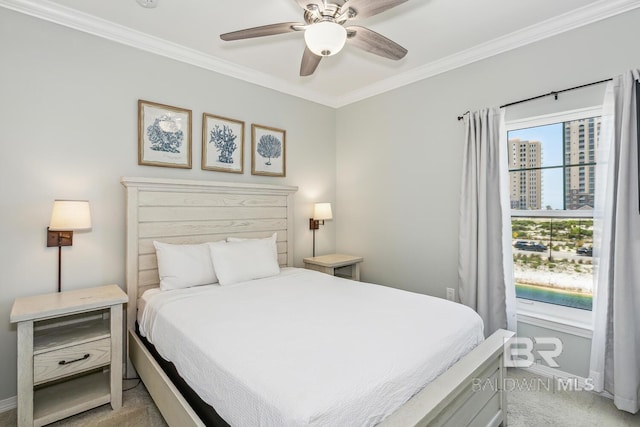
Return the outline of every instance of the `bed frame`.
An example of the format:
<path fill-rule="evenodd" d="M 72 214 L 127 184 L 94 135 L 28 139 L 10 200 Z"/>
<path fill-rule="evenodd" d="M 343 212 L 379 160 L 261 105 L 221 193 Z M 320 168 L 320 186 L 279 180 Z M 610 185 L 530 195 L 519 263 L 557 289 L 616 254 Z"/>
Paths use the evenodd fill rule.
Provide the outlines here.
<path fill-rule="evenodd" d="M 124 177 L 121 181 L 126 189 L 127 212 L 126 229 L 126 280 L 129 300 L 127 310 L 127 378 L 139 375 L 169 426 L 201 426 L 205 425 L 161 368 L 135 332 L 137 301 L 145 290 L 159 286 L 159 282 L 153 240 L 171 243 L 199 243 L 222 240 L 229 236 L 242 237 L 267 237 L 276 232 L 280 266 L 293 266 L 293 196 L 298 188 L 290 186 Z M 504 342 L 513 336 L 512 332 L 499 330 L 474 349 L 380 424 L 385 427 L 400 426 L 491 426 L 506 425 L 506 396 L 502 386 L 506 372 L 503 361 Z"/>

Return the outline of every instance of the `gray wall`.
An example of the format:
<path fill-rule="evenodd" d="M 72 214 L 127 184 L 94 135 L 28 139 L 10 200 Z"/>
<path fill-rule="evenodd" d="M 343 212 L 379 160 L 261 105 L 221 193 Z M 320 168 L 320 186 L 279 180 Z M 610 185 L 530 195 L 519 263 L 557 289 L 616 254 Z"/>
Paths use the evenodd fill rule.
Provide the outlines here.
<path fill-rule="evenodd" d="M 636 45 L 640 35 L 640 9 L 536 43 L 339 109 L 337 119 L 337 176 L 336 243 L 338 251 L 363 256 L 362 280 L 428 294 L 445 297 L 447 287 L 457 288 L 459 197 L 464 127 L 456 118 L 466 111 L 495 106 L 549 92 L 607 78 L 640 66 L 640 54 Z M 561 95 L 559 102 L 549 98 L 508 109 L 507 118 L 518 118 L 596 105 L 602 101 L 603 86 Z M 576 375 L 587 375 L 590 355 L 590 340 L 520 324 L 518 330 L 537 336 L 559 336 L 566 344 L 560 368 Z"/>
<path fill-rule="evenodd" d="M 530 45 L 340 108 L 337 117 L 337 178 L 336 241 L 338 251 L 363 255 L 362 275 L 364 280 L 443 297 L 446 287 L 457 287 L 459 192 L 460 188 L 464 126 L 456 117 L 466 111 L 495 106 L 544 93 L 610 77 L 640 65 L 637 41 L 640 37 L 640 9 Z M 578 91 L 561 95 L 564 107 L 585 106 L 585 98 L 593 100 L 593 91 Z M 558 109 L 551 96 L 540 102 L 523 106 L 524 111 L 539 113 Z"/>
<path fill-rule="evenodd" d="M 555 360 L 558 365 L 558 370 L 577 376 L 585 378 L 589 376 L 590 361 L 591 339 L 584 337 L 552 330 L 547 328 L 536 326 L 522 322 L 518 322 L 517 336 L 530 338 L 541 337 L 555 337 L 561 340 L 562 346 L 562 353 Z M 534 350 L 534 357 L 537 363 L 548 366 L 535 350 L 555 350 L 551 346 L 537 344 Z"/>
<path fill-rule="evenodd" d="M 0 70 L 0 205 L 0 270 L 1 274 L 0 311 L 0 401 L 16 395 L 16 326 L 8 324 L 12 301 L 17 297 L 56 291 L 57 276 L 57 248 L 46 248 L 46 231 L 54 198 L 90 199 L 93 217 L 93 231 L 75 234 L 73 247 L 63 249 L 63 289 L 70 289 L 114 283 L 124 286 L 125 236 L 124 189 L 119 182 L 121 176 L 143 176 L 296 185 L 300 188 L 295 197 L 295 264 L 301 266 L 303 257 L 311 255 L 311 231 L 307 230 L 313 203 L 319 201 L 335 202 L 335 113 L 333 109 L 220 75 L 0 8 L 0 51 L 2 55 Z M 193 170 L 137 166 L 137 99 L 143 99 L 191 109 L 193 113 Z M 201 116 L 204 111 L 245 121 L 245 171 L 243 175 L 201 170 Z M 251 122 L 287 130 L 287 178 L 251 176 L 250 170 Z M 318 252 L 323 253 L 334 250 L 334 222 L 329 221 L 317 235 Z"/>

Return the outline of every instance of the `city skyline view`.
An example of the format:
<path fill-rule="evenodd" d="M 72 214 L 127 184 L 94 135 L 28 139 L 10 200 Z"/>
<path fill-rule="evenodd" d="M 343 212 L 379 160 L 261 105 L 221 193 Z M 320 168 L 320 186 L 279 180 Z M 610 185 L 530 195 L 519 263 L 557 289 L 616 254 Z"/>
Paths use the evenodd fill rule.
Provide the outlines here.
<path fill-rule="evenodd" d="M 570 210 L 581 209 L 587 206 L 592 208 L 594 204 L 595 174 L 595 157 L 600 127 L 600 117 L 593 117 L 509 131 L 507 135 L 510 149 L 509 165 L 511 172 L 512 209 Z M 530 169 L 530 172 L 518 172 L 523 169 Z"/>
<path fill-rule="evenodd" d="M 512 210 L 564 210 L 565 214 L 560 217 L 549 218 L 512 216 L 512 226 L 514 274 L 517 298 L 538 301 L 587 310 L 592 310 L 593 268 L 592 258 L 593 236 L 593 220 L 589 218 L 576 218 L 571 216 L 571 211 L 579 209 L 590 209 L 594 206 L 595 188 L 595 157 L 600 124 L 599 116 L 515 130 L 508 132 L 508 148 L 510 175 L 510 201 Z"/>
<path fill-rule="evenodd" d="M 542 160 L 541 167 L 556 166 L 561 166 L 563 163 L 562 154 L 563 122 L 547 125 L 515 130 L 508 132 L 508 140 L 519 139 L 523 141 L 539 141 L 542 147 Z M 541 209 L 546 209 L 547 205 L 554 209 L 564 209 L 563 195 L 562 186 L 563 175 L 562 168 L 542 170 L 542 196 Z"/>

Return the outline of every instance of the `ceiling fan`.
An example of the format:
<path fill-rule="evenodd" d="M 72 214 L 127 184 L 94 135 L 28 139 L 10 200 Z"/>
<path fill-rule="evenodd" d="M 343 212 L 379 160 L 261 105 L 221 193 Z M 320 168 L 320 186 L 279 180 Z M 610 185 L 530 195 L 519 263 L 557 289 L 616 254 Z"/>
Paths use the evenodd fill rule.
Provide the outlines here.
<path fill-rule="evenodd" d="M 393 60 L 399 60 L 407 54 L 407 49 L 387 38 L 373 31 L 361 26 L 345 26 L 351 19 L 371 17 L 403 3 L 409 0 L 295 0 L 304 10 L 304 23 L 287 22 L 267 25 L 221 34 L 220 38 L 225 41 L 230 41 L 274 35 L 297 31 L 303 31 L 306 44 L 302 59 L 300 70 L 300 76 L 308 76 L 313 74 L 323 57 L 333 55 L 339 52 L 347 41 L 351 45 L 371 53 Z"/>

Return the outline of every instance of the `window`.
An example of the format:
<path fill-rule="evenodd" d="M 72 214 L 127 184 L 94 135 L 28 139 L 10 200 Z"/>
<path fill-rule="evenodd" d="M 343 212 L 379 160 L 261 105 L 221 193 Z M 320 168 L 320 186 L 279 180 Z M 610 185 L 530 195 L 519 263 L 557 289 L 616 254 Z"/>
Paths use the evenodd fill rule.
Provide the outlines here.
<path fill-rule="evenodd" d="M 600 113 L 598 109 L 583 110 L 512 122 L 507 125 L 509 150 L 514 150 L 516 145 L 524 148 L 525 160 L 518 163 L 510 160 L 509 167 L 512 216 L 513 260 L 516 295 L 520 304 L 534 304 L 554 310 L 567 307 L 573 312 L 582 312 L 578 316 L 587 319 L 592 306 L 593 272 L 593 209 L 595 197 L 595 167 L 597 160 L 595 156 L 600 127 Z"/>

